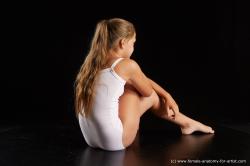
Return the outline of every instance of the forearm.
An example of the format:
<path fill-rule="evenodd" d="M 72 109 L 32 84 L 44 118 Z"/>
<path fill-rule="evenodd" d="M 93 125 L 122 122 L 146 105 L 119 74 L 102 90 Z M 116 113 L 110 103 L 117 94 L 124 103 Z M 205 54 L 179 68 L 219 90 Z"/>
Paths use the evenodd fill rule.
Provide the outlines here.
<path fill-rule="evenodd" d="M 150 82 L 153 88 L 158 95 L 162 97 L 168 97 L 169 95 L 170 94 L 159 85 L 155 82 L 149 78 L 148 79 Z"/>
<path fill-rule="evenodd" d="M 167 110 L 173 110 L 170 112 L 174 113 L 174 115 L 178 114 L 179 110 L 177 103 L 175 101 L 170 94 L 159 85 L 155 82 L 152 80 L 148 78 L 148 79 L 150 82 L 152 86 L 152 87 L 161 99 L 162 97 L 163 99 L 165 102 L 164 102 L 167 106 Z"/>

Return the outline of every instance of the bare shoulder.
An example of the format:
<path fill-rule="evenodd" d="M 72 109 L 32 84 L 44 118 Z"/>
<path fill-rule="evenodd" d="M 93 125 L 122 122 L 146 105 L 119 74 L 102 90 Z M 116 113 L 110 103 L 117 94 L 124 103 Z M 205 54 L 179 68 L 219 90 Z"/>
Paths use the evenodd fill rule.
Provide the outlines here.
<path fill-rule="evenodd" d="M 123 59 L 122 61 L 115 66 L 115 70 L 119 76 L 123 78 L 126 82 L 127 85 L 131 85 L 134 88 L 143 96 L 147 97 L 151 95 L 153 91 L 152 85 L 151 84 L 146 76 L 142 71 L 137 62 L 131 59 Z"/>
<path fill-rule="evenodd" d="M 135 60 L 127 58 L 125 58 L 122 60 L 116 65 L 114 69 L 118 75 L 120 75 L 123 79 L 127 81 L 131 76 L 131 74 L 132 74 L 137 71 L 141 69 L 140 68 L 138 64 Z"/>
<path fill-rule="evenodd" d="M 126 70 L 131 70 L 132 71 L 137 69 L 140 68 L 138 64 L 135 60 L 127 58 L 123 59 L 120 63 L 120 66 L 124 68 L 126 68 Z"/>
<path fill-rule="evenodd" d="M 127 85 L 131 85 L 133 87 L 143 96 L 147 97 L 151 95 L 153 91 L 152 85 L 151 84 L 146 76 L 142 71 L 137 62 L 131 59 L 123 59 L 117 66 L 117 73 L 125 80 Z"/>

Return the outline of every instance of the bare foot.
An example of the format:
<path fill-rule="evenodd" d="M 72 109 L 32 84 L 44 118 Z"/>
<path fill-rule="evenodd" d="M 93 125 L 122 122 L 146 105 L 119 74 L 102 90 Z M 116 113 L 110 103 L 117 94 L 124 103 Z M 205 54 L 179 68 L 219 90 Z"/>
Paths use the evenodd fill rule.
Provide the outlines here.
<path fill-rule="evenodd" d="M 181 127 L 181 130 L 182 134 L 191 134 L 196 131 L 199 131 L 205 133 L 214 133 L 214 130 L 210 127 L 199 122 L 194 120 L 190 120 L 190 121 L 185 127 Z"/>

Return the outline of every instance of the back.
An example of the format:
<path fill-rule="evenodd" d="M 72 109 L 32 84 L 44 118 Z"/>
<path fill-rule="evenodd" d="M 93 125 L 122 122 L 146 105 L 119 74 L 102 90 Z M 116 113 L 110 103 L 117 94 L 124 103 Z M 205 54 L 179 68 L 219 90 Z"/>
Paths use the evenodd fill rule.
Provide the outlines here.
<path fill-rule="evenodd" d="M 90 146 L 95 147 L 100 147 L 104 149 L 111 150 L 117 150 L 125 148 L 122 144 L 122 135 L 123 127 L 118 115 L 119 107 L 119 97 L 123 94 L 126 81 L 117 74 L 114 70 L 114 68 L 118 62 L 124 58 L 119 58 L 114 62 L 110 68 L 102 69 L 104 70 L 99 71 L 96 82 L 94 86 L 94 92 L 95 96 L 93 100 L 93 110 L 88 118 L 82 117 L 79 113 L 79 121 L 82 132 L 86 141 Z"/>

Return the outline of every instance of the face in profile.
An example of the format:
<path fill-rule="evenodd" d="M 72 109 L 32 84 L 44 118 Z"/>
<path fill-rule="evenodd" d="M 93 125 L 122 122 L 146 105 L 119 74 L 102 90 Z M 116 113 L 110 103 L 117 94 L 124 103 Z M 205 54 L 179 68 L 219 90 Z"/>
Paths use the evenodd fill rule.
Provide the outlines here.
<path fill-rule="evenodd" d="M 134 50 L 134 46 L 136 39 L 136 35 L 135 35 L 130 39 L 126 40 L 126 42 L 124 42 L 124 49 L 123 47 L 124 51 L 124 55 L 126 58 L 130 58 L 130 57 L 132 54 Z"/>

